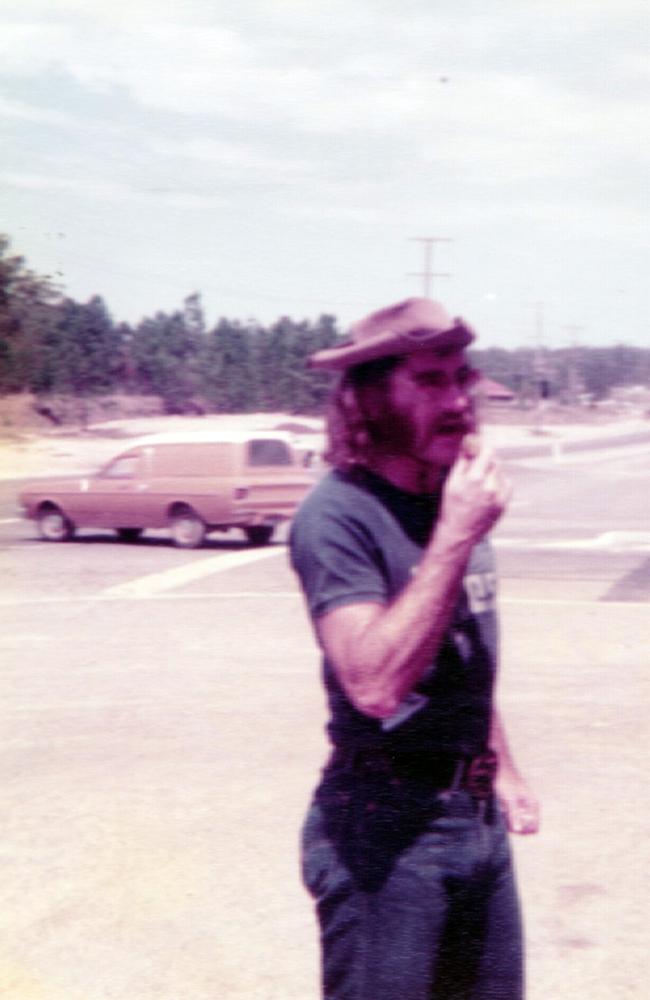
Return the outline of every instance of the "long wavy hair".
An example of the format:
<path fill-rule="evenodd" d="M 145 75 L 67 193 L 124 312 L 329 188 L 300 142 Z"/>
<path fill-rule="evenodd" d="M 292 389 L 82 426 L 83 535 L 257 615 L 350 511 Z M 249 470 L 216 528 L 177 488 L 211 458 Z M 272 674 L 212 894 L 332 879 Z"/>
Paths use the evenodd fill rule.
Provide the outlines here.
<path fill-rule="evenodd" d="M 380 417 L 386 397 L 388 378 L 402 360 L 399 356 L 389 356 L 352 367 L 344 372 L 333 390 L 326 415 L 327 449 L 324 456 L 327 462 L 337 468 L 344 468 L 365 463 L 373 450 L 381 446 L 383 437 Z"/>

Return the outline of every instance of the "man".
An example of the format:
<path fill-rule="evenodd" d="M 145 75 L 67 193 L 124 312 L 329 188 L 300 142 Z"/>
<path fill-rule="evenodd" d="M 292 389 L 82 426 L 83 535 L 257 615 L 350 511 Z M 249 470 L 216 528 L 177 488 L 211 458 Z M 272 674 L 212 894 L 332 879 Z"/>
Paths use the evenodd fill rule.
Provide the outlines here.
<path fill-rule="evenodd" d="M 472 388 L 478 377 L 463 354 L 474 335 L 461 319 L 452 320 L 440 305 L 428 299 L 411 299 L 374 313 L 352 327 L 349 342 L 314 354 L 311 366 L 343 373 L 334 395 L 329 422 L 329 457 L 334 467 L 304 501 L 291 530 L 291 558 L 302 585 L 323 655 L 333 751 L 314 797 L 303 831 L 303 876 L 317 906 L 322 941 L 323 995 L 327 1000 L 517 1000 L 523 996 L 520 918 L 506 830 L 532 834 L 538 825 L 537 804 L 515 767 L 492 698 L 496 664 L 495 573 L 486 536 L 505 508 L 511 491 L 495 460 L 476 435 Z"/>

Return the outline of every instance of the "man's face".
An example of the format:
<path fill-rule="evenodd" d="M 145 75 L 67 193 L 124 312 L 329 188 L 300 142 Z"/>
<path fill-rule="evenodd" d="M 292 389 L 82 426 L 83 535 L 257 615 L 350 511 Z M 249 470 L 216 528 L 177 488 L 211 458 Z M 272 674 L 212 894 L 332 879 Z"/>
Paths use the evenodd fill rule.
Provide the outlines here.
<path fill-rule="evenodd" d="M 462 350 L 445 351 L 423 350 L 407 356 L 389 376 L 384 427 L 387 432 L 386 439 L 394 453 L 401 454 L 433 466 L 450 467 L 458 455 L 463 437 L 475 428 L 473 388 L 480 375 L 468 362 Z"/>

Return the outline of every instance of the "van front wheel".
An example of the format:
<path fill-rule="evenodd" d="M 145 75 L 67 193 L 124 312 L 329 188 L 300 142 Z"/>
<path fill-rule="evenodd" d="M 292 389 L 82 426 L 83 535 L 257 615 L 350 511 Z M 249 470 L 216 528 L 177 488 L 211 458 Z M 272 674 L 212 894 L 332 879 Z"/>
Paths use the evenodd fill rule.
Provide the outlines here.
<path fill-rule="evenodd" d="M 190 508 L 177 508 L 173 513 L 170 520 L 170 533 L 175 546 L 188 549 L 200 547 L 205 539 L 206 531 L 206 526 L 199 516 Z"/>
<path fill-rule="evenodd" d="M 273 534 L 274 528 L 270 525 L 255 525 L 244 528 L 249 544 L 256 546 L 261 546 L 269 543 Z"/>

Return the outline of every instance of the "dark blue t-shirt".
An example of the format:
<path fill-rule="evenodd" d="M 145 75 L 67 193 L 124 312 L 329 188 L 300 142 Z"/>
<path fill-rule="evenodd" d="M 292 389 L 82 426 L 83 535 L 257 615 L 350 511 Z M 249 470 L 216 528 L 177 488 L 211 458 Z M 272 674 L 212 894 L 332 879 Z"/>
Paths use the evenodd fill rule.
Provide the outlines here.
<path fill-rule="evenodd" d="M 437 516 L 438 495 L 411 495 L 364 468 L 356 467 L 348 471 L 330 471 L 309 495 L 294 518 L 290 540 L 292 565 L 299 576 L 313 620 L 341 605 L 371 601 L 389 605 L 415 574 Z M 390 719 L 376 719 L 359 712 L 345 695 L 332 664 L 324 657 L 323 674 L 331 715 L 327 730 L 334 745 L 349 750 L 370 750 L 377 747 L 390 753 L 426 753 L 473 757 L 487 745 L 496 656 L 495 581 L 493 557 L 489 544 L 484 540 L 474 548 L 464 577 L 463 586 L 449 629 L 432 666 Z"/>

